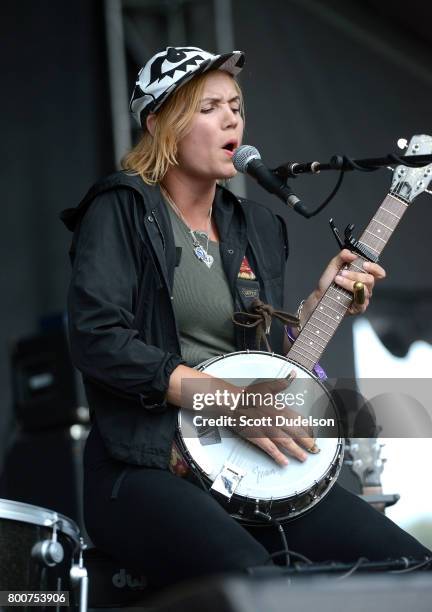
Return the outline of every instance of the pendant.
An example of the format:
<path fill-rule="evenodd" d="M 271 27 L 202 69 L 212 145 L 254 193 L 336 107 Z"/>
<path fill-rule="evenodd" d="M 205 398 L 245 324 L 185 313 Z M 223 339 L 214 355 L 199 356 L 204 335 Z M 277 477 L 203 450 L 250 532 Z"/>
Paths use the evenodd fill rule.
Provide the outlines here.
<path fill-rule="evenodd" d="M 199 245 L 194 248 L 194 250 L 195 256 L 204 263 L 210 269 L 212 265 L 214 260 L 213 256 L 207 253 L 205 249 L 200 245 Z"/>

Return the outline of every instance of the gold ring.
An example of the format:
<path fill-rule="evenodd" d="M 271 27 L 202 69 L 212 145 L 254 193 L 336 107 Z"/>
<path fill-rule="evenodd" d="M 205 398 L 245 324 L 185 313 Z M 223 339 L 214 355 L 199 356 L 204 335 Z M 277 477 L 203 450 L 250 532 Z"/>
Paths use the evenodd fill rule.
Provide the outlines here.
<path fill-rule="evenodd" d="M 360 281 L 356 281 L 353 286 L 354 300 L 355 304 L 360 306 L 364 304 L 365 302 L 365 286 L 363 282 Z"/>

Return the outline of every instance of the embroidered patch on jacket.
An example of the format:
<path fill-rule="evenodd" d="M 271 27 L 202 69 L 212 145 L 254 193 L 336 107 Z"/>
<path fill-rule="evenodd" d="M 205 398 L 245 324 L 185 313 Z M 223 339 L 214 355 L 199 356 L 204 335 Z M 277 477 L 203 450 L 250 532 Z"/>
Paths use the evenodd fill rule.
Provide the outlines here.
<path fill-rule="evenodd" d="M 244 256 L 241 264 L 240 269 L 238 276 L 240 278 L 251 280 L 255 280 L 257 278 L 256 277 L 250 266 L 246 256 Z"/>

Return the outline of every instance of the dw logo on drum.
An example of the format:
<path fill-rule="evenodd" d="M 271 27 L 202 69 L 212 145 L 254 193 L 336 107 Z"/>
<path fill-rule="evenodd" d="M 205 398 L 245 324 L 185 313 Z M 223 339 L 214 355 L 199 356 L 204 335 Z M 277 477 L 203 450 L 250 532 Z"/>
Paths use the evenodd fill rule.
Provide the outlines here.
<path fill-rule="evenodd" d="M 147 585 L 147 581 L 144 575 L 137 578 L 133 578 L 123 567 L 119 571 L 112 576 L 112 582 L 115 587 L 121 589 L 127 587 L 134 590 L 141 590 L 145 589 Z"/>

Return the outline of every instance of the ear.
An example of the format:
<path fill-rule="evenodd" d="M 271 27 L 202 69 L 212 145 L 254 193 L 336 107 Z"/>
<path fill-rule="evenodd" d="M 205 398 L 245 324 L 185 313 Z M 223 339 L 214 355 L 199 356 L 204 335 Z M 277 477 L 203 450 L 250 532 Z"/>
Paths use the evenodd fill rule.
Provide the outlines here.
<path fill-rule="evenodd" d="M 156 119 L 156 115 L 155 113 L 151 113 L 147 116 L 146 121 L 146 125 L 147 129 L 151 135 L 152 136 L 154 136 L 155 127 Z"/>

